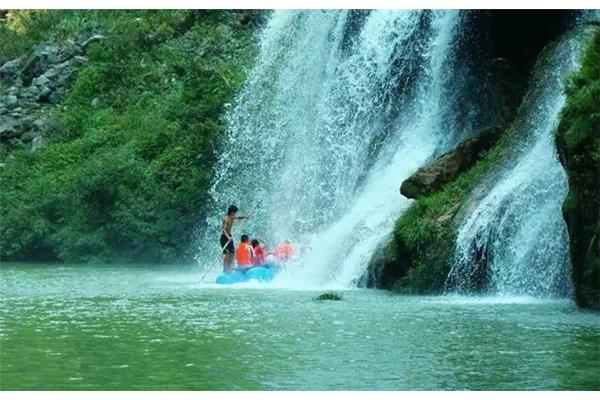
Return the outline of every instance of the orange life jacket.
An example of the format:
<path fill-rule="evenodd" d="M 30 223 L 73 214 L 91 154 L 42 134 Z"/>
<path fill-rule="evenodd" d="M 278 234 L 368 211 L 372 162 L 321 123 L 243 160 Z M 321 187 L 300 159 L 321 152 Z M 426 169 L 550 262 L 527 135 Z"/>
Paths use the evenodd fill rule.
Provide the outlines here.
<path fill-rule="evenodd" d="M 252 265 L 251 257 L 252 253 L 251 246 L 249 242 L 243 243 L 245 242 L 240 242 L 237 246 L 235 253 L 236 254 L 237 264 L 244 266 L 248 266 Z"/>
<path fill-rule="evenodd" d="M 293 254 L 294 248 L 293 250 L 293 245 L 290 243 L 282 243 L 275 247 L 275 249 L 270 253 L 275 255 L 280 261 L 285 261 L 291 258 Z"/>

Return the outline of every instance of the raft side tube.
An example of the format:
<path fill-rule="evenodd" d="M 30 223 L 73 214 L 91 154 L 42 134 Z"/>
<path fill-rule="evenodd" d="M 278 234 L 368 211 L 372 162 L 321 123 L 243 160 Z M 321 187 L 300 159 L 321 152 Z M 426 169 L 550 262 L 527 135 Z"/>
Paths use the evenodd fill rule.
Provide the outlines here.
<path fill-rule="evenodd" d="M 244 271 L 244 270 L 237 269 L 229 273 L 222 272 L 216 279 L 216 284 L 230 284 L 246 282 L 252 279 L 265 282 L 270 281 L 276 276 L 280 269 L 274 263 L 266 263 L 261 265 L 250 268 Z"/>

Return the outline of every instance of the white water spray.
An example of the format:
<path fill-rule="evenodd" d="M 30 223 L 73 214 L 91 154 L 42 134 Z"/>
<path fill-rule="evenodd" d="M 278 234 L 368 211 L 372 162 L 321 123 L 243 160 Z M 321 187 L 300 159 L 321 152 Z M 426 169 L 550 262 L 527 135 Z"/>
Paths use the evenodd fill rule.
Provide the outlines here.
<path fill-rule="evenodd" d="M 220 215 L 230 202 L 246 209 L 259 200 L 260 206 L 246 230 L 271 242 L 289 239 L 304 248 L 301 259 L 279 276 L 276 284 L 301 287 L 353 284 L 362 274 L 377 245 L 390 232 L 398 216 L 411 203 L 397 193 L 400 183 L 437 153 L 456 143 L 473 129 L 465 121 L 458 122 L 450 105 L 460 103 L 453 100 L 466 94 L 454 82 L 455 51 L 461 20 L 459 11 L 378 10 L 374 11 L 278 11 L 273 13 L 261 36 L 259 57 L 229 116 L 230 129 L 216 168 L 216 177 L 211 193 L 217 207 L 208 220 L 206 243 L 214 243 Z"/>

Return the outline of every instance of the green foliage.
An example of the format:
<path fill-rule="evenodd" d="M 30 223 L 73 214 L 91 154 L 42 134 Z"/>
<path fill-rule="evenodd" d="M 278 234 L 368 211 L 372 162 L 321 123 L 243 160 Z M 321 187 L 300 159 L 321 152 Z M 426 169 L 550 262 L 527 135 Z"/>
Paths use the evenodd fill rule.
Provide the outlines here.
<path fill-rule="evenodd" d="M 581 305 L 600 307 L 600 222 L 600 196 L 598 184 L 598 177 L 600 162 L 600 31 L 597 30 L 583 58 L 581 69 L 567 81 L 567 102 L 562 112 L 557 138 L 558 149 L 569 176 L 570 190 L 563 206 L 571 237 L 571 250 L 578 301 Z M 394 285 L 394 290 L 405 293 L 434 293 L 442 291 L 445 280 L 449 271 L 455 237 L 454 221 L 473 191 L 498 164 L 503 162 L 505 152 L 510 150 L 513 130 L 509 129 L 492 149 L 470 169 L 448 184 L 440 191 L 419 199 L 397 221 L 392 239 L 385 248 L 385 263 L 390 266 L 400 266 L 403 270 L 401 276 Z M 544 70 L 539 66 L 546 60 L 542 53 L 534 71 Z M 547 78 L 534 72 L 533 81 Z M 548 51 L 554 44 L 550 43 L 544 52 Z M 526 97 L 522 104 L 529 103 Z"/>
<path fill-rule="evenodd" d="M 562 111 L 556 139 L 558 151 L 569 178 L 569 192 L 563 204 L 563 211 L 569 231 L 571 256 L 576 300 L 582 306 L 600 309 L 600 219 L 600 188 L 598 184 L 600 173 L 600 29 L 596 29 L 582 59 L 580 70 L 570 78 L 566 89 L 567 99 L 566 104 Z"/>
<path fill-rule="evenodd" d="M 580 70 L 569 79 L 566 90 L 567 96 L 566 105 L 562 111 L 557 140 L 566 146 L 565 150 L 572 153 L 581 147 L 590 147 L 592 160 L 600 163 L 599 135 L 600 129 L 600 31 L 597 31 L 585 52 Z"/>
<path fill-rule="evenodd" d="M 71 11 L 43 13 L 11 12 L 9 31 L 29 44 L 10 50 L 16 52 L 42 39 L 68 37 L 85 32 L 101 32 L 106 38 L 89 46 L 87 53 L 88 63 L 79 73 L 64 101 L 59 115 L 66 123 L 67 133 L 38 151 L 15 150 L 0 172 L 1 198 L 0 244 L 3 259 L 32 259 L 82 261 L 88 260 L 170 262 L 189 260 L 193 255 L 193 235 L 195 224 L 203 219 L 216 142 L 225 130 L 223 118 L 224 104 L 232 102 L 234 92 L 242 83 L 256 51 L 252 24 L 241 24 L 237 12 L 217 11 L 146 11 Z M 54 25 L 34 34 L 30 30 L 51 19 Z"/>
<path fill-rule="evenodd" d="M 330 292 L 325 292 L 320 294 L 314 298 L 314 300 L 319 301 L 323 301 L 327 300 L 338 301 L 343 299 L 343 294 L 339 292 L 328 291 Z"/>
<path fill-rule="evenodd" d="M 0 62 L 23 55 L 34 43 L 42 41 L 60 20 L 62 15 L 62 11 L 54 10 L 45 11 L 37 10 L 11 10 L 0 16 Z"/>
<path fill-rule="evenodd" d="M 453 181 L 445 185 L 442 190 L 419 199 L 399 218 L 394 229 L 393 240 L 388 246 L 396 249 L 396 258 L 406 258 L 410 259 L 410 265 L 406 274 L 398 280 L 394 286 L 395 291 L 406 293 L 438 293 L 442 291 L 445 280 L 449 271 L 455 236 L 453 221 L 465 201 L 469 198 L 472 191 L 479 185 L 494 166 L 501 162 L 509 140 L 509 134 L 505 134 L 473 167 L 461 174 Z"/>

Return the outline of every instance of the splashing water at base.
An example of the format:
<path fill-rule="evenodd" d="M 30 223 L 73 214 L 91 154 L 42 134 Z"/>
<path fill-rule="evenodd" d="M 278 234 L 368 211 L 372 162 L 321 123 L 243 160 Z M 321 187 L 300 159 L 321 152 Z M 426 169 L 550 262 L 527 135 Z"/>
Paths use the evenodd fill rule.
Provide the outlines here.
<path fill-rule="evenodd" d="M 435 155 L 455 143 L 473 130 L 473 122 L 453 111 L 452 104 L 465 106 L 468 96 L 464 81 L 456 78 L 464 64 L 456 60 L 456 50 L 462 16 L 458 11 L 377 10 L 373 11 L 275 11 L 261 34 L 259 57 L 229 116 L 230 129 L 216 168 L 216 177 L 211 193 L 217 207 L 207 221 L 206 240 L 211 246 L 199 252 L 207 259 L 216 258 L 213 244 L 219 216 L 230 202 L 248 208 L 259 201 L 260 206 L 245 230 L 273 242 L 290 239 L 304 249 L 301 259 L 278 278 L 275 284 L 298 287 L 354 284 L 364 271 L 369 258 L 380 241 L 390 233 L 397 216 L 411 203 L 397 193 L 400 182 Z M 471 108 L 476 115 L 479 102 L 472 102 Z"/>

